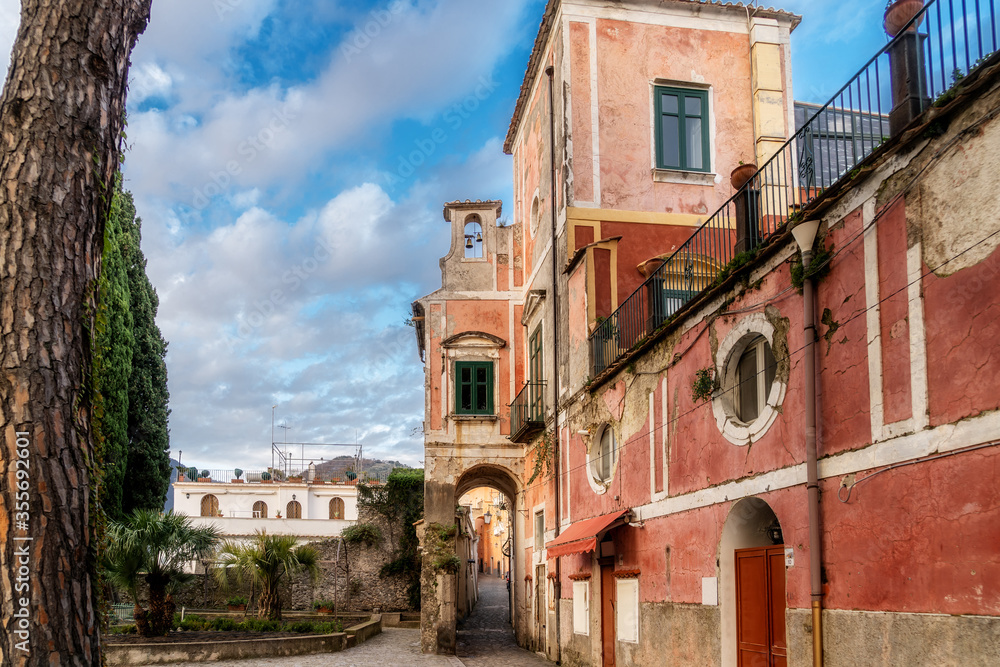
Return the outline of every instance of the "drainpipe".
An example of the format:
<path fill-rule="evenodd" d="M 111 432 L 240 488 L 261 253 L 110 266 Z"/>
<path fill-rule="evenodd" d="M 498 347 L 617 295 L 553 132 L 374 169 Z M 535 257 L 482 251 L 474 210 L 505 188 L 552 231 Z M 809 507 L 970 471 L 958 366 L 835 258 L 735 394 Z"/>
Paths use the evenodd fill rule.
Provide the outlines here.
<path fill-rule="evenodd" d="M 805 428 L 809 533 L 810 576 L 812 619 L 813 667 L 823 667 L 822 637 L 822 602 L 823 596 L 821 570 L 822 565 L 816 430 L 816 378 L 814 348 L 816 330 L 813 280 L 804 274 L 803 287 L 803 314 L 805 346 L 804 372 Z M 813 255 L 812 249 L 820 220 L 810 220 L 800 224 L 791 230 L 801 252 L 804 272 L 808 271 Z"/>
<path fill-rule="evenodd" d="M 550 177 L 551 243 L 552 283 L 551 287 L 553 322 L 553 396 L 554 422 L 553 465 L 555 470 L 554 483 L 555 536 L 559 537 L 561 520 L 560 505 L 560 436 L 558 420 L 559 410 L 559 308 L 557 285 L 558 278 L 557 255 L 557 201 L 556 190 L 557 184 L 555 154 L 554 68 L 550 64 L 545 71 L 548 78 L 550 117 Z M 555 601 L 555 634 L 556 662 L 560 662 L 561 654 L 560 609 L 561 587 L 560 558 L 555 561 L 554 595 Z"/>

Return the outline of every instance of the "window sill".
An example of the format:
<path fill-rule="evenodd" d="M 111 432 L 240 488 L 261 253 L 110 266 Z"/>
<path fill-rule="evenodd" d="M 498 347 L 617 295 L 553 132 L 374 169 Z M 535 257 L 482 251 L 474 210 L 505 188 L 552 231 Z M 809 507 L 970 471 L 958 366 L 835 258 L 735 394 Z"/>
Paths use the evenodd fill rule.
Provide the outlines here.
<path fill-rule="evenodd" d="M 721 181 L 720 177 L 716 173 L 666 169 L 658 168 L 652 168 L 652 174 L 654 182 L 698 185 L 711 186 Z"/>
<path fill-rule="evenodd" d="M 498 415 L 492 414 L 484 414 L 480 415 L 476 414 L 451 414 L 450 419 L 457 421 L 496 421 L 499 419 Z"/>

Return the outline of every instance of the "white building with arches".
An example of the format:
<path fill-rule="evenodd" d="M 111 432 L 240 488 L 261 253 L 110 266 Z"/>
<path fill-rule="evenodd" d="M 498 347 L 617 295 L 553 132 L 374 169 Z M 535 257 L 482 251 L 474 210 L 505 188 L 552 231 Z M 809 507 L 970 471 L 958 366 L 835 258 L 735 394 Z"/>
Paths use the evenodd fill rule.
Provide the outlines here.
<path fill-rule="evenodd" d="M 257 481 L 240 483 L 216 481 L 185 481 L 173 483 L 174 511 L 189 516 L 195 525 L 216 525 L 224 537 L 252 537 L 256 531 L 265 530 L 269 533 L 294 535 L 303 538 L 324 538 L 338 536 L 344 528 L 358 521 L 357 488 L 354 484 L 276 482 Z"/>

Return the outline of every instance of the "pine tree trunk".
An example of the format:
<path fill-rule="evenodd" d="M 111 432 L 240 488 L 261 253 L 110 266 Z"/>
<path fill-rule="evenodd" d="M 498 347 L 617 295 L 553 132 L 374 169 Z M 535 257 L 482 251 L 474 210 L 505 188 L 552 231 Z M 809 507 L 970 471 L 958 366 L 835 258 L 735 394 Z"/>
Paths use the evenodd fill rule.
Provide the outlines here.
<path fill-rule="evenodd" d="M 22 0 L 22 17 L 0 106 L 0 456 L 5 473 L 0 484 L 0 663 L 7 665 L 100 665 L 100 645 L 94 573 L 96 553 L 94 491 L 95 452 L 91 428 L 91 339 L 104 224 L 108 214 L 119 158 L 130 53 L 149 16 L 151 0 Z M 17 466 L 27 473 L 17 480 Z"/>

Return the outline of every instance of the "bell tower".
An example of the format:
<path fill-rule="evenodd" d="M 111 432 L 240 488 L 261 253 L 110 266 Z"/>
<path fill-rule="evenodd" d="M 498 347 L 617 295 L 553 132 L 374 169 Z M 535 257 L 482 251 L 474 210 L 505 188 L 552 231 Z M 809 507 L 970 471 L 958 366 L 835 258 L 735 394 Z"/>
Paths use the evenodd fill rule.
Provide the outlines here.
<path fill-rule="evenodd" d="M 502 204 L 500 200 L 479 201 L 451 201 L 444 206 L 444 218 L 452 224 L 451 245 L 449 254 L 440 260 L 442 272 L 442 285 L 445 290 L 487 291 L 496 289 L 497 254 L 506 251 L 498 249 L 497 220 L 501 213 Z"/>

